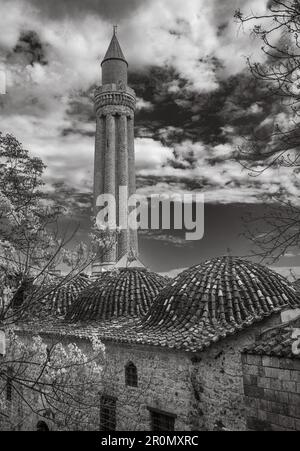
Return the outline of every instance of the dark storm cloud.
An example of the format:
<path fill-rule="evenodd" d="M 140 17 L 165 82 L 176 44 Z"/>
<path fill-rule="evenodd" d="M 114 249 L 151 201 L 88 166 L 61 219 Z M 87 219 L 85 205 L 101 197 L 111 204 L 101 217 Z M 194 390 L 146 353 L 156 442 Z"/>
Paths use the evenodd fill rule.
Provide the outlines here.
<path fill-rule="evenodd" d="M 131 84 L 136 91 L 138 96 L 152 103 L 154 107 L 152 110 L 143 110 L 138 113 L 137 120 L 139 127 L 138 133 L 142 136 L 146 132 L 150 131 L 153 137 L 167 143 L 174 141 L 180 141 L 183 137 L 191 139 L 202 139 L 210 133 L 211 140 L 215 134 L 221 134 L 220 128 L 215 120 L 215 113 L 218 111 L 220 102 L 220 90 L 210 94 L 200 94 L 187 88 L 189 82 L 181 78 L 173 68 L 166 68 L 152 67 L 146 72 L 131 75 L 130 80 Z M 218 64 L 216 59 L 214 63 L 217 68 Z"/>
<path fill-rule="evenodd" d="M 62 130 L 61 134 L 64 136 L 75 134 L 81 135 L 82 136 L 93 137 L 95 133 L 95 122 L 94 99 L 94 95 L 95 85 L 89 89 L 90 90 L 77 92 L 77 93 L 70 97 L 66 114 L 69 119 L 70 125 Z"/>
<path fill-rule="evenodd" d="M 153 108 L 149 110 L 142 110 L 137 113 L 137 136 L 150 136 L 166 145 L 172 145 L 186 139 L 212 145 L 223 144 L 229 140 L 231 134 L 239 136 L 247 136 L 256 130 L 258 131 L 265 119 L 277 110 L 278 99 L 271 98 L 264 86 L 253 79 L 249 73 L 244 73 L 230 77 L 226 80 L 220 80 L 219 88 L 211 93 L 197 93 L 186 89 L 187 81 L 179 78 L 173 69 L 152 67 L 146 72 L 131 75 L 130 81 L 139 96 L 152 103 Z M 172 88 L 175 80 L 177 89 Z"/>
<path fill-rule="evenodd" d="M 84 193 L 77 189 L 62 181 L 63 182 L 57 182 L 52 185 L 52 189 L 46 195 L 47 199 L 55 202 L 55 205 L 59 205 L 69 212 L 70 216 L 77 218 L 82 216 L 88 219 L 92 216 L 92 193 Z"/>
<path fill-rule="evenodd" d="M 65 17 L 69 17 L 81 15 L 85 15 L 88 13 L 93 13 L 105 18 L 119 20 L 129 15 L 134 13 L 136 9 L 142 7 L 146 0 L 69 0 L 29 0 L 28 2 L 35 6 L 46 16 L 53 19 L 61 19 Z"/>
<path fill-rule="evenodd" d="M 16 57 L 18 59 L 22 58 L 25 64 L 29 64 L 32 65 L 36 63 L 43 65 L 48 65 L 45 48 L 41 41 L 39 35 L 34 31 L 23 31 L 20 36 L 18 41 L 12 52 L 8 57 L 8 58 L 12 59 Z"/>
<path fill-rule="evenodd" d="M 236 135 L 247 136 L 252 130 L 257 128 L 271 112 L 274 102 L 266 95 L 266 91 L 248 74 L 242 74 L 221 82 L 219 89 L 211 93 L 195 93 L 186 89 L 187 81 L 179 78 L 173 68 L 166 68 L 150 67 L 148 71 L 130 74 L 130 85 L 135 89 L 137 96 L 152 104 L 152 109 L 142 109 L 137 112 L 136 121 L 136 131 L 138 137 L 150 137 L 161 142 L 166 145 L 172 145 L 185 139 L 189 139 L 215 145 L 227 142 L 228 137 L 224 131 L 225 126 L 232 126 Z M 72 120 L 84 123 L 92 123 L 95 119 L 93 107 L 93 87 L 88 91 L 79 93 L 70 100 L 67 113 Z M 64 133 L 81 133 L 79 128 L 64 129 Z M 176 91 L 172 89 L 174 81 L 176 81 Z"/>

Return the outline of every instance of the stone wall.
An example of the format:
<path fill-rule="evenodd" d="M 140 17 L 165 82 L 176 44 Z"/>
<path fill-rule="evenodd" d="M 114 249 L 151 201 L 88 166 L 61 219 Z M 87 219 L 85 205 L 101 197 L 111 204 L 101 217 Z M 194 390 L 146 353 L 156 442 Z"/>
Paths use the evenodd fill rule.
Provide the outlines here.
<path fill-rule="evenodd" d="M 241 352 L 244 348 L 254 343 L 258 335 L 264 330 L 280 322 L 280 315 L 275 316 L 233 336 L 211 346 L 208 350 L 197 355 L 165 348 L 153 347 L 141 345 L 128 345 L 105 342 L 106 361 L 102 377 L 99 380 L 99 392 L 106 395 L 116 398 L 116 429 L 120 431 L 130 430 L 151 430 L 151 417 L 149 409 L 156 409 L 176 416 L 175 423 L 175 431 L 194 431 L 222 429 L 235 430 L 247 430 L 247 424 L 246 420 L 247 414 L 244 400 L 243 371 Z M 130 361 L 136 366 L 138 375 L 138 387 L 127 386 L 125 382 L 125 367 Z M 91 345 L 85 340 L 75 340 L 70 337 L 63 337 L 63 343 L 75 342 L 88 354 Z M 54 342 L 58 342 L 58 337 L 53 337 Z M 96 424 L 100 423 L 98 416 Z"/>
<path fill-rule="evenodd" d="M 144 346 L 119 345 L 111 343 L 105 343 L 105 363 L 103 373 L 99 378 L 99 392 L 116 398 L 116 429 L 120 431 L 151 430 L 151 415 L 149 409 L 156 409 L 175 416 L 175 431 L 189 431 L 192 427 L 190 415 L 193 399 L 192 392 L 191 373 L 193 367 L 190 354 Z M 28 409 L 21 402 L 16 410 L 18 400 L 14 399 L 11 405 L 11 411 L 20 417 L 19 430 L 36 430 L 36 424 L 40 417 Z M 43 337 L 48 346 L 59 341 L 65 344 L 76 343 L 88 356 L 91 352 L 91 344 L 86 340 L 76 339 L 69 337 L 47 336 Z M 129 362 L 133 362 L 137 369 L 138 377 L 138 387 L 125 386 L 125 367 Z M 63 430 L 50 420 L 45 419 L 51 430 Z M 94 423 L 99 425 L 100 404 Z M 0 421 L 0 429 L 11 430 L 15 428 L 10 425 L 4 428 Z M 16 424 L 17 420 L 13 418 L 11 424 Z M 36 405 L 40 402 L 36 399 Z M 24 336 L 25 340 L 29 339 Z"/>
<path fill-rule="evenodd" d="M 107 394 L 117 397 L 117 430 L 151 430 L 149 407 L 161 410 L 177 415 L 175 426 L 175 430 L 209 430 L 220 429 L 222 425 L 225 429 L 234 430 L 246 430 L 245 408 L 243 386 L 243 374 L 241 356 L 241 351 L 247 346 L 253 343 L 259 334 L 264 330 L 280 322 L 279 314 L 274 316 L 236 335 L 210 347 L 208 351 L 196 355 L 172 350 L 142 346 L 129 346 L 106 343 L 107 365 L 104 378 L 107 382 L 101 389 Z M 125 365 L 129 362 L 133 362 L 137 368 L 139 377 L 139 384 L 138 388 L 125 387 Z"/>
<path fill-rule="evenodd" d="M 244 390 L 247 409 L 246 415 L 248 429 L 262 431 L 300 431 L 300 360 L 251 355 L 243 355 Z"/>
<path fill-rule="evenodd" d="M 185 353 L 141 346 L 126 346 L 110 344 L 106 344 L 107 364 L 104 374 L 104 383 L 102 387 L 103 393 L 117 397 L 117 430 L 151 430 L 151 420 L 148 408 L 156 409 L 176 415 L 175 424 L 175 431 L 191 430 L 190 416 L 192 399 L 191 371 L 192 367 L 190 355 Z M 128 362 L 133 362 L 137 369 L 138 375 L 138 387 L 128 387 L 125 383 L 125 367 Z"/>
<path fill-rule="evenodd" d="M 246 347 L 255 342 L 256 337 L 264 330 L 280 321 L 280 317 L 276 315 L 271 318 L 251 327 L 245 331 L 239 333 L 212 346 L 205 352 L 199 355 L 198 361 L 194 363 L 194 373 L 195 399 L 193 412 L 194 426 L 195 430 L 219 430 L 223 428 L 227 430 L 239 431 L 247 429 L 245 416 L 246 412 L 245 409 L 243 385 L 243 373 L 241 357 L 241 351 Z"/>

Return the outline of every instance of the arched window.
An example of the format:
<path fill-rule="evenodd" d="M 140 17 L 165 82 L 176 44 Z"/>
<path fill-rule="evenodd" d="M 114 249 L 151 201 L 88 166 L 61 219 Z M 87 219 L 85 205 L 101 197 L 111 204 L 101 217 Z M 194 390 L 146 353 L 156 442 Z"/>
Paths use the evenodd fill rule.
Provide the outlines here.
<path fill-rule="evenodd" d="M 125 382 L 127 386 L 137 387 L 138 385 L 138 380 L 137 369 L 135 365 L 131 362 L 130 362 L 126 365 L 125 370 Z"/>
<path fill-rule="evenodd" d="M 49 431 L 49 428 L 46 422 L 44 421 L 38 421 L 36 428 L 37 431 Z"/>

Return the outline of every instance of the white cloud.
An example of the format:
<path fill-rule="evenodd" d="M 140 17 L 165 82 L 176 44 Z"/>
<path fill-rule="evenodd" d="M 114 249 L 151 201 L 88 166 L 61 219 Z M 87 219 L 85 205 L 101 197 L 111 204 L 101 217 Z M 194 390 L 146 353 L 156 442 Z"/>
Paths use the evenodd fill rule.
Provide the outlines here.
<path fill-rule="evenodd" d="M 251 10 L 263 14 L 266 10 L 267 0 L 231 0 L 224 2 L 220 0 L 190 0 L 186 2 L 179 0 L 152 0 L 139 9 L 134 18 L 134 24 L 130 16 L 124 23 L 124 41 L 127 47 L 130 60 L 137 66 L 144 66 L 149 64 L 168 65 L 175 67 L 181 76 L 187 79 L 190 83 L 190 87 L 199 91 L 209 91 L 214 89 L 218 86 L 218 82 L 213 65 L 207 57 L 215 56 L 224 63 L 226 74 L 235 74 L 241 71 L 245 66 L 245 57 L 251 55 L 259 59 L 264 58 L 261 51 L 261 41 L 249 39 L 249 33 L 254 24 L 250 23 L 240 30 L 233 18 L 235 10 L 240 7 L 248 14 Z M 227 25 L 222 33 L 218 33 L 221 25 Z M 177 84 L 170 86 L 170 90 L 178 90 Z"/>
<path fill-rule="evenodd" d="M 92 186 L 93 139 L 81 134 L 64 135 L 62 130 L 76 127 L 84 132 L 92 132 L 95 126 L 90 123 L 71 122 L 68 115 L 69 99 L 75 92 L 88 89 L 91 85 L 100 81 L 100 60 L 106 50 L 111 34 L 111 23 L 93 10 L 88 10 L 85 15 L 72 13 L 55 18 L 43 13 L 41 9 L 24 0 L 0 0 L 1 13 L 0 20 L 0 63 L 4 61 L 5 55 L 13 50 L 22 31 L 27 30 L 36 31 L 41 40 L 48 64 L 44 66 L 37 64 L 31 65 L 14 58 L 7 59 L 8 93 L 5 97 L 0 115 L 1 131 L 13 133 L 35 154 L 43 158 L 48 167 L 46 174 L 49 180 L 65 179 L 76 187 L 86 188 L 85 180 Z M 225 74 L 237 73 L 244 68 L 244 56 L 250 53 L 256 56 L 260 53 L 260 43 L 249 39 L 249 28 L 239 32 L 233 20 L 234 10 L 239 6 L 249 10 L 264 12 L 268 0 L 229 0 L 226 4 L 220 0 L 188 0 L 153 0 L 146 2 L 132 14 L 128 13 L 122 20 L 120 28 L 120 40 L 131 66 L 135 69 L 153 65 L 174 67 L 180 75 L 188 80 L 190 89 L 202 92 L 217 89 L 218 79 L 210 57 L 218 57 L 225 65 Z M 167 147 L 149 137 L 136 139 L 136 163 L 139 176 L 149 176 L 182 178 L 201 183 L 208 199 L 212 201 L 225 202 L 229 200 L 251 201 L 264 192 L 276 193 L 279 188 L 284 188 L 290 196 L 295 195 L 299 189 L 287 168 L 276 174 L 272 171 L 263 174 L 259 179 L 251 179 L 238 163 L 229 159 L 234 149 L 230 144 L 208 147 L 201 142 L 193 143 L 187 140 L 173 148 Z M 168 90 L 175 93 L 180 89 L 177 79 L 169 84 Z M 138 98 L 138 108 L 151 109 L 151 103 Z M 193 165 L 189 164 L 187 156 L 190 152 L 195 156 Z M 168 184 L 169 190 L 177 191 L 178 184 Z M 160 134 L 168 134 L 172 129 L 167 126 Z M 258 108 L 254 104 L 252 113 L 259 113 Z M 159 184 L 155 189 L 159 190 L 167 188 Z M 221 34 L 217 27 L 226 25 Z M 216 160 L 215 165 L 210 164 L 212 158 Z"/>
<path fill-rule="evenodd" d="M 146 187 L 139 190 L 140 194 L 184 194 L 190 191 L 188 187 L 190 182 L 198 185 L 197 190 L 205 195 L 205 203 L 249 203 L 270 202 L 280 191 L 286 199 L 299 204 L 298 197 L 300 181 L 291 168 L 283 167 L 279 169 L 273 168 L 263 172 L 257 178 L 249 174 L 234 157 L 234 147 L 228 144 L 214 146 L 207 146 L 200 142 L 194 143 L 187 141 L 170 148 L 157 145 L 151 140 L 144 140 L 145 149 L 150 147 L 156 151 L 147 153 L 147 164 L 138 166 L 138 175 L 143 176 L 152 176 L 181 180 L 181 182 L 173 183 L 160 182 L 155 186 Z M 254 168 L 259 171 L 265 167 L 258 165 Z M 186 158 L 192 158 L 192 162 Z M 181 163 L 180 165 L 174 163 Z"/>
<path fill-rule="evenodd" d="M 136 101 L 136 108 L 138 111 L 141 110 L 145 110 L 149 111 L 153 110 L 154 106 L 152 103 L 141 98 L 137 98 Z"/>
<path fill-rule="evenodd" d="M 165 147 L 159 142 L 154 140 L 151 138 L 137 138 L 135 142 L 136 160 L 136 167 L 140 175 L 146 175 L 159 170 L 166 164 L 168 160 L 173 158 L 173 151 L 171 148 Z"/>
<path fill-rule="evenodd" d="M 132 14 L 128 13 L 123 19 L 120 28 L 120 39 L 130 64 L 137 68 L 154 64 L 160 66 L 171 65 L 185 78 L 190 82 L 190 88 L 202 91 L 214 90 L 218 84 L 213 64 L 207 57 L 216 56 L 223 62 L 227 73 L 236 73 L 244 68 L 246 54 L 260 54 L 260 43 L 249 39 L 250 25 L 238 33 L 238 28 L 233 19 L 235 9 L 240 6 L 246 11 L 250 10 L 264 12 L 267 0 L 230 0 L 225 7 L 220 0 L 190 0 L 185 3 L 180 0 L 152 0 L 145 3 Z M 86 15 L 76 14 L 65 15 L 54 19 L 48 16 L 37 6 L 32 6 L 29 0 L 0 0 L 1 10 L 0 25 L 1 31 L 0 46 L 5 49 L 12 49 L 17 42 L 20 32 L 24 30 L 35 30 L 46 46 L 48 59 L 50 63 L 44 73 L 36 74 L 39 78 L 39 83 L 46 83 L 47 76 L 58 75 L 61 89 L 75 89 L 87 87 L 92 83 L 100 80 L 100 59 L 104 54 L 111 35 L 111 25 L 106 18 L 102 17 L 94 11 L 87 10 Z M 225 22 L 227 26 L 221 35 L 217 27 Z M 170 89 L 179 88 L 173 85 Z"/>
<path fill-rule="evenodd" d="M 65 117 L 65 105 L 61 105 L 61 108 L 51 114 L 49 113 L 44 117 L 40 117 L 25 115 L 9 115 L 1 119 L 1 130 L 5 133 L 11 133 L 17 136 L 25 148 L 29 149 L 32 154 L 41 158 L 46 165 L 45 178 L 46 182 L 66 181 L 73 186 L 81 190 L 91 190 L 93 179 L 92 175 L 94 139 L 86 136 L 72 134 L 65 136 L 62 135 L 62 130 L 71 126 L 71 123 Z M 85 183 L 88 179 L 89 183 Z"/>

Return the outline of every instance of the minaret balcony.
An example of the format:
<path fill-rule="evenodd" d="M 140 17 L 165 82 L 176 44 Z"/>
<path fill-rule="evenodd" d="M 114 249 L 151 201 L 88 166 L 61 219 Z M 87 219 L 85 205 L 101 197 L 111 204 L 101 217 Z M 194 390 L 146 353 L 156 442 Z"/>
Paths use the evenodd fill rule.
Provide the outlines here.
<path fill-rule="evenodd" d="M 95 108 L 97 113 L 101 114 L 103 108 L 107 106 L 126 107 L 134 112 L 136 107 L 136 99 L 134 90 L 126 86 L 122 86 L 114 84 L 109 85 L 104 85 L 97 88 L 95 92 Z"/>

